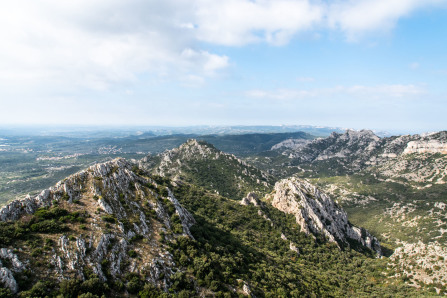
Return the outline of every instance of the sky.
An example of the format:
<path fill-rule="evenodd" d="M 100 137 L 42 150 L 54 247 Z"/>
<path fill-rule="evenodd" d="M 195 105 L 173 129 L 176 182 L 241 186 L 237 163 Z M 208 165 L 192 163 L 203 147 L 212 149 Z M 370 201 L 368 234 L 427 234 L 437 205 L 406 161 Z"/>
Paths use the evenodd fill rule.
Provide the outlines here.
<path fill-rule="evenodd" d="M 16 0 L 0 3 L 0 125 L 142 125 L 177 126 L 200 125 L 312 125 L 420 133 L 447 130 L 447 0 L 210 0 L 65 0 Z"/>

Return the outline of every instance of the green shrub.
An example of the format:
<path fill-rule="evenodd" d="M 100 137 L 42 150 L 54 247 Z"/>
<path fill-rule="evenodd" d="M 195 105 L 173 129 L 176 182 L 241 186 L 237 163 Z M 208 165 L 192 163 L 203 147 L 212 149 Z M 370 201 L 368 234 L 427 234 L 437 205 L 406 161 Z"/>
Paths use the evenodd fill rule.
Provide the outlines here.
<path fill-rule="evenodd" d="M 110 223 L 116 223 L 116 219 L 114 215 L 106 214 L 101 217 L 103 221 Z"/>
<path fill-rule="evenodd" d="M 103 283 L 100 279 L 96 277 L 92 277 L 92 278 L 86 280 L 80 285 L 80 289 L 82 293 L 89 293 L 89 292 L 96 295 L 101 295 L 105 293 L 108 288 L 107 284 Z"/>
<path fill-rule="evenodd" d="M 63 279 L 59 285 L 59 294 L 66 298 L 74 298 L 78 297 L 78 294 L 80 290 L 80 287 L 81 281 L 77 279 L 72 278 L 72 279 Z"/>
<path fill-rule="evenodd" d="M 160 290 L 153 285 L 148 283 L 146 283 L 143 288 L 138 294 L 139 297 L 144 298 L 157 298 L 161 296 L 161 294 Z"/>
<path fill-rule="evenodd" d="M 54 220 L 45 220 L 35 223 L 30 226 L 31 231 L 35 232 L 44 233 L 56 233 L 68 231 L 68 227 L 64 225 L 57 222 L 53 219 Z"/>

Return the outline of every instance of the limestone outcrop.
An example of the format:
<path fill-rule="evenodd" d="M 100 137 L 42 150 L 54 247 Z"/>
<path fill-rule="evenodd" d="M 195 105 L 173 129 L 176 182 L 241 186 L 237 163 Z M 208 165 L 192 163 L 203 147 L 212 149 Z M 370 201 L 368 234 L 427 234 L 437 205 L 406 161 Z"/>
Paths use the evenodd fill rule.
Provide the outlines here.
<path fill-rule="evenodd" d="M 297 223 L 301 226 L 301 231 L 307 234 L 321 234 L 325 236 L 328 241 L 336 243 L 341 247 L 352 245 L 354 243 L 368 248 L 375 252 L 380 256 L 382 254 L 379 241 L 364 229 L 353 226 L 348 220 L 346 212 L 333 201 L 330 197 L 308 182 L 297 178 L 293 178 L 284 179 L 276 183 L 273 194 L 269 199 L 274 207 L 286 213 L 294 215 Z"/>
<path fill-rule="evenodd" d="M 420 153 L 436 153 L 447 154 L 447 143 L 441 142 L 437 140 L 430 140 L 426 141 L 423 140 L 419 141 L 412 141 L 407 144 L 407 146 L 403 152 L 403 154 Z"/>

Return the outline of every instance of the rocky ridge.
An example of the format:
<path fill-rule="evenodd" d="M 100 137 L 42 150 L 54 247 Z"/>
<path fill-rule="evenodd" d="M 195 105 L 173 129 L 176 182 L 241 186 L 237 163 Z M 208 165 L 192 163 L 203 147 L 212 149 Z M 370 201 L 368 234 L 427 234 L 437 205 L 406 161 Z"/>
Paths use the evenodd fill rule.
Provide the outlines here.
<path fill-rule="evenodd" d="M 319 138 L 307 143 L 302 140 L 287 140 L 272 147 L 272 150 L 280 153 L 285 156 L 295 165 L 308 165 L 312 167 L 316 165 L 320 164 L 337 174 L 350 173 L 354 173 L 372 166 L 380 166 L 387 162 L 392 161 L 409 154 L 419 154 L 423 153 L 432 154 L 447 154 L 447 132 L 434 133 L 423 135 L 406 135 L 402 136 L 381 138 L 375 135 L 372 131 L 368 130 L 354 131 L 356 130 L 348 130 L 342 134 L 333 132 L 328 138 Z"/>
<path fill-rule="evenodd" d="M 379 242 L 375 237 L 371 235 L 364 229 L 353 226 L 348 220 L 346 212 L 340 207 L 327 195 L 311 184 L 303 180 L 293 177 L 276 182 L 273 195 L 267 198 L 274 207 L 286 213 L 294 215 L 298 224 L 300 225 L 301 231 L 307 234 L 323 234 L 329 241 L 337 244 L 341 247 L 349 246 L 355 243 L 370 249 L 380 256 L 382 254 Z"/>
<path fill-rule="evenodd" d="M 144 175 L 132 163 L 120 158 L 109 162 L 95 165 L 65 179 L 49 189 L 43 191 L 37 196 L 14 201 L 0 209 L 0 219 L 6 225 L 14 221 L 24 224 L 34 214 L 42 214 L 48 216 L 57 212 L 70 216 L 75 215 L 82 219 L 82 225 L 74 223 L 56 223 L 55 219 L 44 221 L 48 225 L 53 223 L 64 227 L 63 233 L 46 229 L 40 236 L 45 238 L 45 251 L 38 251 L 44 263 L 51 265 L 36 268 L 36 277 L 54 276 L 59 280 L 74 277 L 86 280 L 85 268 L 89 268 L 101 281 L 120 280 L 127 271 L 144 275 L 145 279 L 158 287 L 167 289 L 176 266 L 166 246 L 160 239 L 174 239 L 180 236 L 192 237 L 189 229 L 195 222 L 193 216 L 179 203 L 170 190 Z M 17 273 L 24 269 L 23 264 L 31 263 L 37 253 L 23 241 L 13 239 L 9 247 L 1 247 L 0 252 L 0 280 L 14 293 L 19 290 L 12 273 Z M 20 251 L 16 256 L 11 250 L 19 247 Z M 9 264 L 13 264 L 11 268 L 4 267 L 7 259 Z M 35 227 L 31 225 L 33 232 Z"/>
<path fill-rule="evenodd" d="M 380 138 L 375 135 L 372 131 L 368 130 L 355 131 L 353 130 L 348 130 L 342 134 L 334 132 L 328 138 L 318 138 L 303 146 L 299 146 L 296 150 L 290 150 L 283 153 L 288 155 L 291 158 L 300 160 L 302 162 L 308 162 L 326 160 L 332 158 L 350 158 L 353 156 L 358 156 L 367 155 L 371 152 L 374 151 L 379 144 Z"/>
<path fill-rule="evenodd" d="M 184 181 L 199 185 L 220 194 L 234 199 L 238 199 L 248 191 L 255 189 L 262 191 L 269 190 L 274 181 L 271 176 L 239 159 L 236 156 L 222 152 L 206 142 L 190 139 L 179 147 L 165 152 L 156 156 L 149 156 L 140 162 L 140 166 L 153 173 L 153 174 L 171 178 L 175 181 Z"/>

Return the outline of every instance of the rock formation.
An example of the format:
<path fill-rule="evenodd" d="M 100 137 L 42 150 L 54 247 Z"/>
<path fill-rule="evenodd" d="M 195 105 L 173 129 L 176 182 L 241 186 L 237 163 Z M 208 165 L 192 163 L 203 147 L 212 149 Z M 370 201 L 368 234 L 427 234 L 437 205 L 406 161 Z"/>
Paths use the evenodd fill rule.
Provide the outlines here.
<path fill-rule="evenodd" d="M 277 182 L 274 189 L 274 194 L 269 199 L 274 207 L 286 213 L 294 215 L 298 224 L 301 226 L 301 231 L 307 234 L 322 234 L 331 242 L 337 243 L 341 247 L 350 245 L 353 241 L 376 252 L 380 256 L 382 253 L 378 240 L 362 228 L 358 228 L 349 223 L 346 212 L 333 201 L 324 193 L 319 191 L 316 187 L 306 181 L 295 178 L 288 178 Z"/>
<path fill-rule="evenodd" d="M 447 154 L 447 143 L 441 142 L 437 140 L 430 140 L 426 141 L 420 140 L 422 141 L 412 141 L 407 144 L 407 146 L 403 152 L 403 154 L 420 153 L 436 153 Z"/>

